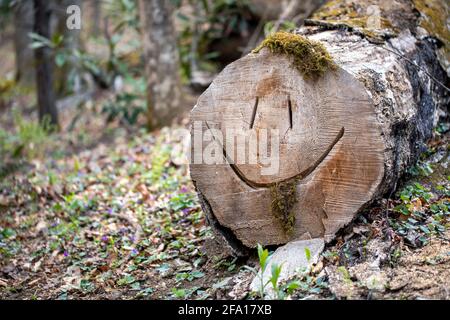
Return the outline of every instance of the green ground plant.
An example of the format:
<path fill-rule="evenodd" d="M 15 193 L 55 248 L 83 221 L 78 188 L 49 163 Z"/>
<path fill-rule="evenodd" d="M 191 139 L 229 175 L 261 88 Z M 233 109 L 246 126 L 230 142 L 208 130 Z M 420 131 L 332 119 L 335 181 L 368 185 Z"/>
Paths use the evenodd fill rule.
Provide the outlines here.
<path fill-rule="evenodd" d="M 24 158 L 29 160 L 43 157 L 49 144 L 51 137 L 51 132 L 54 131 L 48 119 L 44 119 L 42 123 L 26 120 L 15 108 L 13 111 L 14 131 L 13 133 L 0 129 L 0 157 L 4 160 L 8 158 Z"/>

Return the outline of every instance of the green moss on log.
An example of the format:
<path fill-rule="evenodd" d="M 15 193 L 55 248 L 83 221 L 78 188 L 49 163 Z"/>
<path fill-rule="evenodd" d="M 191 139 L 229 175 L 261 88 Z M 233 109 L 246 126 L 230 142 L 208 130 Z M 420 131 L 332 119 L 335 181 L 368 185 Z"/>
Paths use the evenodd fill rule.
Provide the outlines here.
<path fill-rule="evenodd" d="M 340 0 L 336 0 L 328 2 L 312 15 L 310 21 L 322 22 L 322 24 L 339 27 L 345 27 L 351 30 L 357 31 L 369 40 L 377 42 L 383 42 L 385 37 L 396 35 L 399 31 L 395 28 L 390 20 L 384 16 L 380 16 L 380 21 L 379 29 L 370 28 L 369 20 L 371 17 L 366 14 L 369 3 L 362 3 L 361 7 L 356 6 L 354 3 Z"/>
<path fill-rule="evenodd" d="M 367 29 L 370 16 L 366 14 L 367 10 L 368 3 L 366 4 L 358 10 L 352 2 L 348 3 L 344 1 L 340 0 L 334 0 L 336 1 L 331 1 L 326 4 L 313 14 L 312 19 L 323 20 L 330 23 L 336 23 L 345 24 L 352 27 L 361 28 Z M 390 20 L 383 16 L 380 16 L 380 29 L 387 29 L 393 32 L 397 32 Z"/>
<path fill-rule="evenodd" d="M 352 4 L 347 4 L 342 1 L 334 1 L 330 1 L 322 6 L 313 14 L 312 19 L 327 20 L 338 20 L 342 18 L 346 19 L 350 19 L 357 18 L 358 14 Z"/>
<path fill-rule="evenodd" d="M 253 50 L 253 53 L 258 53 L 263 48 L 268 48 L 273 53 L 286 55 L 292 58 L 294 65 L 305 78 L 321 76 L 328 70 L 337 68 L 331 57 L 322 43 L 308 39 L 302 36 L 286 32 L 277 32 L 267 37 L 257 48 Z"/>
<path fill-rule="evenodd" d="M 440 50 L 441 54 L 441 61 L 444 65 L 443 67 L 447 70 L 450 66 L 450 29 L 448 28 L 449 12 L 448 4 L 446 1 L 436 0 L 413 0 L 414 7 L 420 14 L 419 26 L 426 30 L 430 35 L 440 40 L 444 44 Z"/>
<path fill-rule="evenodd" d="M 450 42 L 450 31 L 447 25 L 448 15 L 448 8 L 445 3 L 445 1 L 427 0 L 413 0 L 414 5 L 416 9 L 420 13 L 421 17 L 419 25 L 426 30 L 430 35 L 434 36 L 444 42 Z"/>
<path fill-rule="evenodd" d="M 288 235 L 292 234 L 294 230 L 295 220 L 295 213 L 293 210 L 294 206 L 297 202 L 296 194 L 296 190 L 297 180 L 278 183 L 272 186 L 270 189 L 272 199 L 271 210 L 272 208 L 272 213 L 278 220 L 282 226 L 285 233 Z"/>

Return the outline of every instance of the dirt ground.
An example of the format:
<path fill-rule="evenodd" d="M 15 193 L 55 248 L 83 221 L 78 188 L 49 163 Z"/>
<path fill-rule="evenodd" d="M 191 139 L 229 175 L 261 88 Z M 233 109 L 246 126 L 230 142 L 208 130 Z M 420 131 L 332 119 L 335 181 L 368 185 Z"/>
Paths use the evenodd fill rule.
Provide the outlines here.
<path fill-rule="evenodd" d="M 125 129 L 117 124 L 105 124 L 104 117 L 86 108 L 75 130 L 68 130 L 46 138 L 33 159 L 3 161 L 0 187 L 0 299 L 253 299 L 257 296 L 249 292 L 248 286 L 254 275 L 248 267 L 258 267 L 255 254 L 247 259 L 237 259 L 204 254 L 204 245 L 212 235 L 207 226 L 194 189 L 191 183 L 187 166 L 178 162 L 183 150 L 183 142 L 174 138 L 170 127 L 151 133 L 136 129 Z M 295 299 L 448 299 L 450 284 L 450 250 L 448 224 L 449 207 L 448 136 L 441 133 L 432 143 L 430 155 L 418 164 L 418 171 L 425 166 L 434 168 L 431 173 L 410 175 L 399 188 L 402 193 L 380 201 L 367 210 L 340 234 L 335 241 L 327 245 L 320 261 L 309 275 L 298 277 L 299 287 L 286 297 Z M 413 208 L 418 217 L 397 212 L 401 204 Z M 5 112 L 1 119 L 2 123 L 12 123 Z M 171 128 L 186 126 L 185 120 Z M 421 187 L 406 188 L 418 182 Z"/>

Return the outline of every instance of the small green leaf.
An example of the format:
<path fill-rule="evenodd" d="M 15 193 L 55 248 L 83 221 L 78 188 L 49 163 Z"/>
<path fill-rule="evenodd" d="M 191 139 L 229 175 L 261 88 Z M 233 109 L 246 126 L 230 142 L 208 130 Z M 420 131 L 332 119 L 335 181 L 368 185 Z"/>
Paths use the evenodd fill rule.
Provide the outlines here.
<path fill-rule="evenodd" d="M 0 233 L 2 234 L 4 238 L 10 238 L 16 236 L 16 232 L 12 229 L 10 228 L 6 228 Z"/>
<path fill-rule="evenodd" d="M 135 282 L 131 285 L 131 289 L 134 290 L 140 290 L 141 288 L 140 284 L 139 282 Z"/>
<path fill-rule="evenodd" d="M 263 248 L 259 243 L 257 247 L 258 253 L 259 261 L 262 272 L 264 272 L 266 268 L 267 262 L 267 260 L 269 253 L 267 249 L 263 249 Z"/>
<path fill-rule="evenodd" d="M 131 275 L 127 274 L 116 283 L 121 286 L 126 285 L 128 285 L 134 283 L 136 281 L 134 277 Z"/>
<path fill-rule="evenodd" d="M 281 265 L 273 264 L 272 263 L 271 274 L 272 274 L 271 277 L 270 282 L 271 282 L 274 289 L 278 288 L 277 287 L 278 280 L 281 272 Z"/>
<path fill-rule="evenodd" d="M 311 252 L 309 248 L 307 247 L 305 247 L 305 250 L 304 248 L 305 252 L 306 258 L 308 262 L 311 260 Z"/>
<path fill-rule="evenodd" d="M 425 226 L 421 225 L 420 227 L 419 225 L 420 230 L 422 230 L 426 235 L 427 233 L 427 235 L 431 233 L 431 231 Z"/>
<path fill-rule="evenodd" d="M 82 279 L 80 282 L 80 286 L 81 290 L 88 292 L 94 291 L 95 287 L 91 282 L 85 279 Z"/>
<path fill-rule="evenodd" d="M 292 281 L 288 283 L 286 288 L 289 294 L 293 293 L 292 292 L 300 287 L 300 283 L 297 281 Z"/>
<path fill-rule="evenodd" d="M 55 63 L 58 67 L 62 67 L 65 63 L 66 62 L 66 58 L 65 54 L 61 53 L 57 53 L 59 54 L 56 54 L 55 59 Z"/>

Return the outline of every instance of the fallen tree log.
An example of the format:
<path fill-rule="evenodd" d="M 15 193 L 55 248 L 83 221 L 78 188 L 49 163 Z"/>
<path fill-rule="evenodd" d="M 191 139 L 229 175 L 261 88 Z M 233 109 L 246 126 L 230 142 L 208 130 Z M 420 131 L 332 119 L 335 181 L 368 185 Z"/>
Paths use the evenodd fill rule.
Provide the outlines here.
<path fill-rule="evenodd" d="M 352 221 L 359 212 L 373 201 L 394 190 L 398 180 L 424 149 L 440 116 L 448 117 L 449 79 L 444 69 L 447 57 L 438 54 L 448 40 L 423 28 L 427 14 L 414 3 L 404 0 L 393 3 L 386 1 L 335 1 L 326 5 L 310 20 L 293 34 L 278 33 L 266 39 L 256 51 L 228 65 L 200 97 L 191 114 L 192 135 L 191 176 L 199 195 L 199 199 L 218 240 L 223 241 L 234 254 L 243 254 L 244 249 L 261 245 L 278 245 L 299 239 L 322 238 L 329 242 L 338 230 Z M 432 1 L 432 5 L 441 10 L 446 6 L 445 1 Z M 364 16 L 369 12 L 375 12 L 375 16 Z"/>

